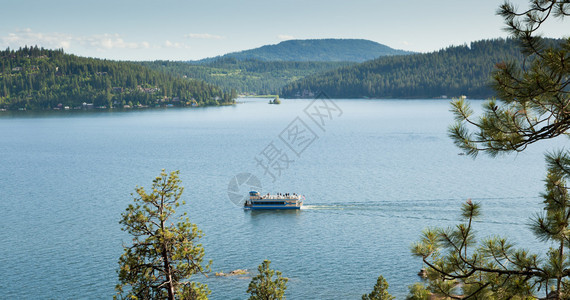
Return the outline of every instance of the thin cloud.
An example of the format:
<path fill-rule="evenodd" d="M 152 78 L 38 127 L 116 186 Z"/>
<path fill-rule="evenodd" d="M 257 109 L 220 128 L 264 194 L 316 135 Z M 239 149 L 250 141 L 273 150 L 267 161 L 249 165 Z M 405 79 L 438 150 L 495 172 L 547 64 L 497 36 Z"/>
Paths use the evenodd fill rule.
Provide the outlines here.
<path fill-rule="evenodd" d="M 144 43 L 127 42 L 117 34 L 104 34 L 100 35 L 96 35 L 80 39 L 78 39 L 79 43 L 83 45 L 87 44 L 87 45 L 95 48 L 98 50 L 123 49 L 134 49 L 145 48 Z"/>
<path fill-rule="evenodd" d="M 190 49 L 190 46 L 188 46 L 182 43 L 176 42 L 172 42 L 168 40 L 166 40 L 164 44 L 164 47 L 167 48 L 185 49 Z"/>
<path fill-rule="evenodd" d="M 45 33 L 33 32 L 30 28 L 26 28 L 9 33 L 5 36 L 0 36 L 0 44 L 5 47 L 17 48 L 23 46 L 33 46 L 37 45 L 49 48 L 63 48 L 65 49 L 70 47 L 74 39 L 72 35 L 61 33 Z"/>
<path fill-rule="evenodd" d="M 276 37 L 280 40 L 288 40 L 295 39 L 295 37 L 290 35 L 287 35 L 281 34 Z"/>
<path fill-rule="evenodd" d="M 224 39 L 225 37 L 223 36 L 210 34 L 208 33 L 190 33 L 185 35 L 186 38 L 203 39 Z"/>
<path fill-rule="evenodd" d="M 150 48 L 150 44 L 146 42 L 137 43 L 124 40 L 119 34 L 100 34 L 88 36 L 74 36 L 70 34 L 54 32 L 49 33 L 35 32 L 31 29 L 27 28 L 26 29 L 18 30 L 5 36 L 0 36 L 0 46 L 16 48 L 27 45 L 32 46 L 36 45 L 47 48 L 62 48 L 67 50 L 74 46 L 80 46 L 95 49 L 98 51 L 102 51 L 114 49 L 146 49 Z"/>

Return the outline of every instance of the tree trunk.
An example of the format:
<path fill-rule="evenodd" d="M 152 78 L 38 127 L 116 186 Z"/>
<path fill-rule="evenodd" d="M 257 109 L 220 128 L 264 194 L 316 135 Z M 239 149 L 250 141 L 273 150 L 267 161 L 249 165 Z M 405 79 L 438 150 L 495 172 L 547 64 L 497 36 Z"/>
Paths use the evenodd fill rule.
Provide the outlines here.
<path fill-rule="evenodd" d="M 562 274 L 558 274 L 557 277 L 557 283 L 556 294 L 555 299 L 560 299 L 561 294 L 561 290 Z M 564 239 L 562 239 L 560 243 L 559 254 L 560 264 L 562 265 L 563 263 L 563 259 L 564 243 Z M 562 273 L 562 266 L 560 266 L 559 268 Z"/>
<path fill-rule="evenodd" d="M 164 265 L 165 277 L 167 282 L 168 300 L 175 300 L 174 293 L 174 286 L 172 278 L 171 268 L 168 254 L 168 250 L 163 237 L 162 239 L 162 254 Z M 164 237 L 164 233 L 165 225 L 164 227 L 165 220 L 160 216 L 160 223 L 162 234 Z M 164 200 L 162 197 L 159 209 L 159 215 L 162 215 L 163 212 Z"/>
<path fill-rule="evenodd" d="M 167 281 L 168 297 L 169 300 L 174 300 L 174 287 L 172 279 L 172 276 L 170 267 L 166 245 L 163 245 L 163 249 L 162 253 L 164 264 L 165 272 L 165 276 Z"/>

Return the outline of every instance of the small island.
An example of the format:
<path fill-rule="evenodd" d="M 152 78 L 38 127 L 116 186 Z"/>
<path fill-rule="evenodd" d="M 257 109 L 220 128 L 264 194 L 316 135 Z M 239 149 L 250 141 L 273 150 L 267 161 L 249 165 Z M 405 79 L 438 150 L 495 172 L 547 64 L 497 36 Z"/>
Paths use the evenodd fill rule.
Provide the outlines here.
<path fill-rule="evenodd" d="M 269 101 L 269 104 L 281 104 L 281 102 L 279 98 L 279 95 L 277 95 L 275 99 L 274 97 L 274 99 Z"/>

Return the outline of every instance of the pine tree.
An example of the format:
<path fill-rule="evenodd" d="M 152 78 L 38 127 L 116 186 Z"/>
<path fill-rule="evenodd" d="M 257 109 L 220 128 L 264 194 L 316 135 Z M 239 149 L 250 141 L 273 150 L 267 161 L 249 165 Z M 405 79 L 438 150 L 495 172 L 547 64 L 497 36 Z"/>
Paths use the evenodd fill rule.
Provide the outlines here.
<path fill-rule="evenodd" d="M 210 292 L 206 285 L 189 281 L 192 275 L 209 271 L 209 265 L 203 265 L 204 249 L 198 241 L 203 235 L 196 225 L 190 223 L 184 212 L 176 224 L 168 223 L 175 215 L 175 208 L 181 204 L 180 200 L 183 190 L 177 171 L 168 174 L 163 170 L 160 175 L 153 180 L 152 191 L 149 195 L 142 186 L 136 188 L 135 204 L 130 204 L 123 215 L 120 222 L 123 226 L 123 230 L 133 236 L 132 244 L 124 247 L 124 253 L 119 260 L 120 267 L 118 271 L 120 284 L 117 284 L 118 298 L 147 299 L 206 299 Z"/>
<path fill-rule="evenodd" d="M 387 290 L 388 289 L 388 285 L 387 281 L 382 277 L 384 276 L 379 276 L 373 290 L 370 294 L 366 294 L 362 296 L 362 300 L 391 300 L 395 298 L 389 294 Z"/>
<path fill-rule="evenodd" d="M 259 274 L 253 277 L 248 287 L 247 292 L 251 294 L 249 300 L 273 300 L 284 299 L 284 293 L 287 287 L 286 285 L 288 278 L 283 278 L 281 272 L 270 269 L 270 261 L 265 259 L 258 269 Z M 275 274 L 276 278 L 272 279 Z"/>
<path fill-rule="evenodd" d="M 420 241 L 413 246 L 413 253 L 421 257 L 427 266 L 429 290 L 436 295 L 453 298 L 490 299 L 523 299 L 536 298 L 539 292 L 549 299 L 570 299 L 570 201 L 567 182 L 570 177 L 570 151 L 551 151 L 546 155 L 547 173 L 543 197 L 544 211 L 532 218 L 532 230 L 537 239 L 547 247 L 545 257 L 517 248 L 505 238 L 495 237 L 478 242 L 474 232 L 474 220 L 480 217 L 480 205 L 469 200 L 463 204 L 461 216 L 462 223 L 453 228 L 444 229 L 434 228 L 426 229 Z M 562 18 L 570 15 L 570 0 L 530 0 L 530 9 L 518 13 L 513 5 L 507 2 L 501 6 L 498 13 L 504 17 L 509 31 L 519 42 L 526 59 L 523 67 L 516 63 L 498 63 L 494 78 L 494 87 L 500 100 L 492 100 L 484 104 L 484 113 L 477 119 L 472 118 L 473 111 L 464 100 L 456 100 L 452 104 L 457 123 L 450 127 L 450 135 L 457 146 L 473 157 L 482 152 L 494 156 L 507 153 L 523 151 L 529 144 L 567 134 L 570 127 L 570 89 L 570 38 L 557 42 L 547 42 L 535 33 L 550 18 Z"/>

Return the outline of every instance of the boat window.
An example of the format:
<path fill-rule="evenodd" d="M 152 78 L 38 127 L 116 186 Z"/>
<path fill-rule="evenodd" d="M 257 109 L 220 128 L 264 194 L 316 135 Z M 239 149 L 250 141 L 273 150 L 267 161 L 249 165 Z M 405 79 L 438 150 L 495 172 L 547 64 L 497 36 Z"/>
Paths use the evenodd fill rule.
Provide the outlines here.
<path fill-rule="evenodd" d="M 286 203 L 282 201 L 264 201 L 262 202 L 257 202 L 254 204 L 259 205 L 285 205 Z"/>

